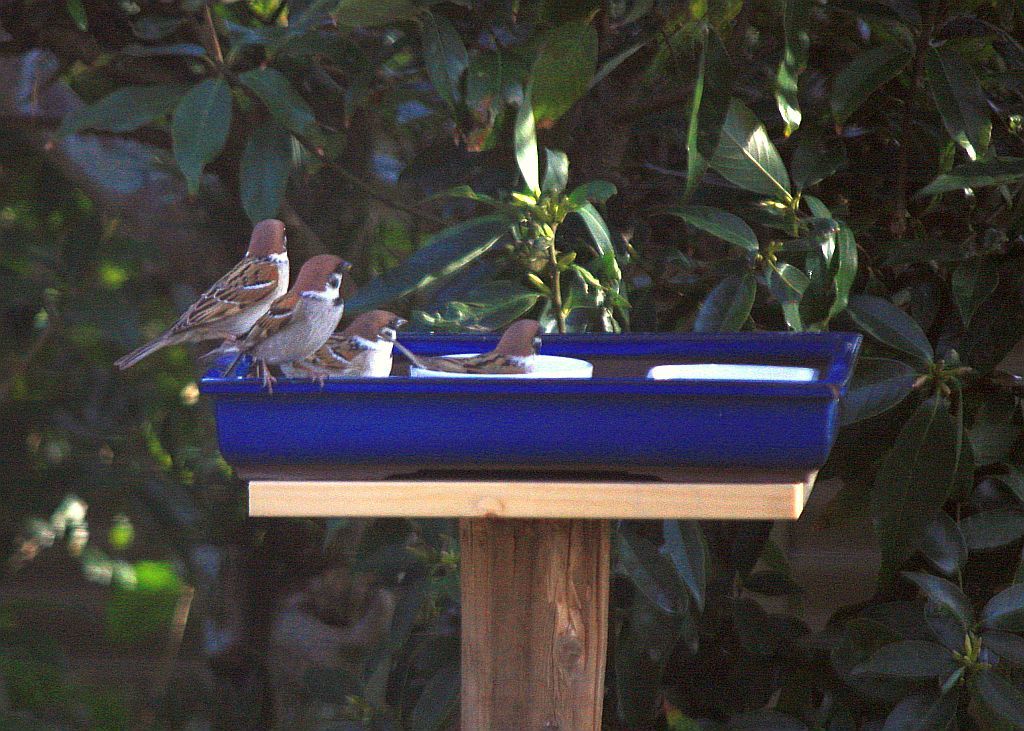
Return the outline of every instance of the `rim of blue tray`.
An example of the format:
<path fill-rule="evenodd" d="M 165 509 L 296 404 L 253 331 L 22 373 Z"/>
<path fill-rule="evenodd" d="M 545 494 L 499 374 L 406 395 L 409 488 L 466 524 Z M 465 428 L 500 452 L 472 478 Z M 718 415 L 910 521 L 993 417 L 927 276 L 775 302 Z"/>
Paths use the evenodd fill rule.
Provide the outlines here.
<path fill-rule="evenodd" d="M 809 361 L 829 363 L 817 380 L 805 383 L 726 380 L 710 381 L 649 379 L 645 377 L 601 377 L 586 379 L 426 379 L 397 376 L 385 378 L 331 379 L 323 386 L 304 380 L 279 379 L 271 396 L 265 392 L 257 378 L 223 377 L 219 369 L 228 365 L 229 357 L 211 368 L 200 381 L 200 392 L 215 396 L 266 395 L 269 399 L 292 395 L 371 394 L 542 395 L 731 396 L 737 397 L 767 395 L 775 397 L 838 399 L 845 393 L 861 343 L 861 335 L 847 332 L 809 333 L 760 332 L 756 333 L 649 333 L 544 335 L 541 353 L 583 358 L 620 357 L 672 357 L 729 359 L 759 357 L 767 361 L 783 359 L 796 364 Z M 497 340 L 496 334 L 430 334 L 408 333 L 399 338 L 409 348 L 426 356 L 489 350 Z"/>

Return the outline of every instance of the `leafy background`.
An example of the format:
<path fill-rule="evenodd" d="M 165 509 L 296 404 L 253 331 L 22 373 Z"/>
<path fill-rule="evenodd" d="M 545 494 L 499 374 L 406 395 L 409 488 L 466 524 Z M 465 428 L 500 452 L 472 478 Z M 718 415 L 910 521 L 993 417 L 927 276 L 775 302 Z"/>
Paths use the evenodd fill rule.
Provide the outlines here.
<path fill-rule="evenodd" d="M 857 329 L 866 339 L 838 442 L 816 489 L 812 526 L 823 557 L 857 569 L 811 585 L 794 573 L 786 530 L 759 523 L 628 522 L 617 525 L 605 725 L 622 729 L 1010 729 L 1024 726 L 1024 468 L 1020 380 L 999 366 L 1021 336 L 1024 205 L 1024 10 L 1019 3 L 890 0 L 470 2 L 247 0 L 225 3 L 82 0 L 5 0 L 0 5 L 0 270 L 4 286 L 2 416 L 5 433 L 0 528 L 9 547 L 0 610 L 0 715 L 6 727 L 436 729 L 451 727 L 457 702 L 458 550 L 451 521 L 247 521 L 242 489 L 218 454 L 188 351 L 172 348 L 125 375 L 113 375 L 111 360 L 158 330 L 238 255 L 251 222 L 273 215 L 286 220 L 293 259 L 331 250 L 355 262 L 359 289 L 349 297 L 350 312 L 386 303 L 426 330 L 494 329 L 528 314 L 550 331 Z"/>

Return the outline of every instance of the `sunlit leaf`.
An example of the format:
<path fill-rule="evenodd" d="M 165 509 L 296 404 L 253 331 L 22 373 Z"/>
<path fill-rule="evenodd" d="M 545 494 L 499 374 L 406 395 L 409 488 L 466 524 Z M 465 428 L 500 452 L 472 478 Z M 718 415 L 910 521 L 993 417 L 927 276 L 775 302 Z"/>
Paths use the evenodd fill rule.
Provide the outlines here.
<path fill-rule="evenodd" d="M 803 331 L 804 325 L 799 306 L 804 293 L 807 289 L 810 281 L 806 274 L 796 267 L 784 262 L 777 262 L 766 267 L 766 275 L 769 287 L 781 306 L 788 326 L 795 331 Z"/>
<path fill-rule="evenodd" d="M 443 230 L 433 235 L 413 254 L 395 267 L 370 282 L 346 302 L 346 312 L 360 312 L 388 304 L 418 289 L 449 276 L 478 258 L 496 244 L 499 239 L 508 231 L 508 220 L 501 216 L 487 216 L 470 220 Z"/>
<path fill-rule="evenodd" d="M 687 156 L 686 193 L 687 197 L 694 190 L 707 165 L 707 161 L 712 158 L 719 143 L 722 127 L 728 114 L 732 82 L 732 71 L 727 53 L 719 36 L 713 29 L 707 29 L 703 41 L 697 67 L 697 74 L 691 101 L 686 142 Z"/>
<path fill-rule="evenodd" d="M 756 235 L 747 223 L 737 216 L 724 210 L 706 206 L 695 205 L 674 206 L 666 210 L 668 214 L 681 218 L 691 225 L 740 248 L 752 255 L 756 255 L 760 249 Z"/>
<path fill-rule="evenodd" d="M 813 4 L 810 0 L 787 0 L 783 18 L 785 38 L 782 60 L 776 73 L 775 82 L 775 95 L 777 106 L 785 124 L 785 136 L 789 136 L 799 127 L 802 119 L 798 94 L 798 77 L 806 67 L 810 41 L 808 30 Z"/>
<path fill-rule="evenodd" d="M 968 163 L 955 167 L 951 172 L 940 175 L 915 195 L 919 196 L 931 196 L 953 191 L 994 186 L 1011 183 L 1024 179 L 1024 158 L 1006 157 Z"/>
<path fill-rule="evenodd" d="M 514 143 L 517 163 L 525 185 L 535 195 L 539 195 L 540 191 L 539 158 L 534 115 L 531 105 L 530 95 L 527 94 L 519 108 L 515 121 L 514 132 Z"/>
<path fill-rule="evenodd" d="M 791 199 L 789 177 L 781 157 L 769 138 L 763 124 L 740 101 L 733 99 L 730 104 L 728 114 L 722 127 L 718 145 L 709 164 L 731 183 L 743 189 L 789 203 Z"/>
<path fill-rule="evenodd" d="M 589 203 L 584 203 L 575 212 L 583 221 L 600 255 L 605 256 L 610 256 L 614 259 L 614 251 L 609 230 L 604 219 L 593 205 Z"/>
<path fill-rule="evenodd" d="M 597 32 L 593 27 L 583 21 L 571 21 L 555 28 L 548 32 L 533 67 L 530 82 L 531 95 L 536 123 L 544 128 L 558 120 L 572 105 L 586 93 L 596 69 L 598 49 Z"/>
<path fill-rule="evenodd" d="M 565 190 L 568 182 L 569 170 L 569 161 L 567 156 L 563 151 L 545 148 L 546 167 L 542 185 L 542 191 L 559 193 Z"/>

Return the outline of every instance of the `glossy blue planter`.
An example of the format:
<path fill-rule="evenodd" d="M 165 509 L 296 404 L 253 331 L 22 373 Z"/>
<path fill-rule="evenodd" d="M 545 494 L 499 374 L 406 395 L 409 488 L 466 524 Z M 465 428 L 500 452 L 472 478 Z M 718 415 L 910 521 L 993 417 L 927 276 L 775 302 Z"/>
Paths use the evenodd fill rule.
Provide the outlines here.
<path fill-rule="evenodd" d="M 840 401 L 852 372 L 861 336 L 847 333 L 799 334 L 765 333 L 711 334 L 544 335 L 541 353 L 582 358 L 595 364 L 595 378 L 582 380 L 446 379 L 391 378 L 332 380 L 322 390 L 312 382 L 279 380 L 271 396 L 252 378 L 224 378 L 214 369 L 201 380 L 201 391 L 213 399 L 221 452 L 244 479 L 350 478 L 373 477 L 424 470 L 462 470 L 466 469 L 608 471 L 659 475 L 701 467 L 812 470 L 824 464 L 838 429 Z M 655 381 L 644 378 L 650 366 L 662 364 L 709 362 L 812 366 L 820 372 L 817 381 L 806 383 L 722 381 Z M 493 335 L 404 335 L 400 341 L 415 352 L 430 355 L 488 351 L 497 340 Z"/>

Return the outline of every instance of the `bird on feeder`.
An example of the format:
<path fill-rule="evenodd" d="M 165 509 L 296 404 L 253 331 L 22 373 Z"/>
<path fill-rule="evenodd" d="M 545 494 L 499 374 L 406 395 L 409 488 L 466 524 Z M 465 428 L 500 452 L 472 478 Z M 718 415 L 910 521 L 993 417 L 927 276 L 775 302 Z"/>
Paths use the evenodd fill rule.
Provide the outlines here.
<path fill-rule="evenodd" d="M 519 320 L 510 325 L 502 336 L 494 350 L 487 353 L 467 358 L 457 358 L 449 356 L 428 357 L 415 355 L 397 341 L 394 346 L 417 367 L 426 370 L 454 373 L 499 374 L 518 374 L 529 373 L 534 370 L 536 353 L 540 346 L 539 332 L 541 327 L 536 320 Z"/>
<path fill-rule="evenodd" d="M 152 341 L 117 360 L 114 364 L 121 370 L 125 370 L 151 354 L 169 345 L 219 339 L 231 342 L 247 333 L 250 329 L 287 290 L 289 281 L 289 264 L 286 248 L 286 235 L 284 223 L 275 219 L 266 219 L 255 225 L 245 257 L 216 282 L 193 303 L 168 330 Z"/>
<path fill-rule="evenodd" d="M 407 321 L 395 314 L 384 310 L 373 310 L 359 315 L 344 330 L 334 333 L 321 348 L 307 358 L 297 363 L 285 363 L 280 367 L 286 376 L 298 378 L 311 376 L 321 382 L 326 378 L 365 377 L 386 377 L 390 375 L 393 361 L 392 354 L 397 332 Z"/>

